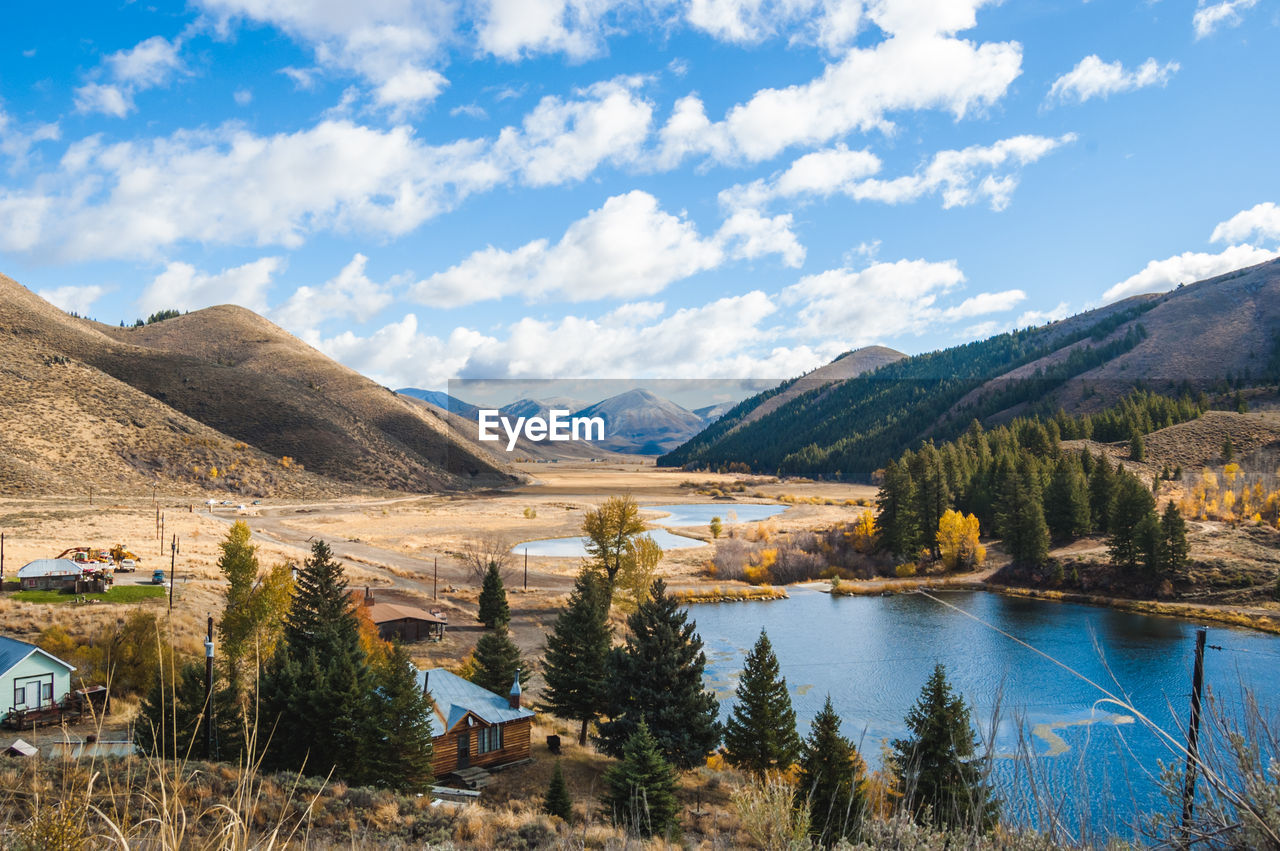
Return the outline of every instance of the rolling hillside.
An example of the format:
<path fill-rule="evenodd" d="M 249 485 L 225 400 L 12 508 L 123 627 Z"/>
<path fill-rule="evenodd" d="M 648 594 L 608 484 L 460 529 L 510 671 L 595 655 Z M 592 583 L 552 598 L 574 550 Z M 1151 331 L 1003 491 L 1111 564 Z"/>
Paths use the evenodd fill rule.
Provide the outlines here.
<path fill-rule="evenodd" d="M 6 396 L 19 400 L 3 412 L 8 452 L 3 487 L 10 492 L 41 490 L 45 474 L 49 484 L 100 481 L 105 488 L 139 482 L 260 494 L 382 489 L 420 491 L 502 484 L 514 481 L 513 475 L 494 460 L 456 438 L 448 428 L 388 390 L 334 362 L 250 311 L 225 305 L 138 328 L 117 328 L 67 316 L 9 278 L 0 277 L 0 339 L 4 342 Z"/>
<path fill-rule="evenodd" d="M 993 424 L 1024 412 L 1062 408 L 1069 413 L 1100 410 L 1140 384 L 1153 388 L 1224 389 L 1280 380 L 1280 261 L 1274 261 L 1155 295 L 1138 296 L 1041 327 L 1026 329 L 947 349 L 906 358 L 818 389 L 806 389 L 751 421 L 748 416 L 790 388 L 786 387 L 751 398 L 706 431 L 659 460 L 662 465 L 697 467 L 743 465 L 755 471 L 856 478 L 864 478 L 884 462 L 926 438 L 949 439 L 975 418 Z"/>

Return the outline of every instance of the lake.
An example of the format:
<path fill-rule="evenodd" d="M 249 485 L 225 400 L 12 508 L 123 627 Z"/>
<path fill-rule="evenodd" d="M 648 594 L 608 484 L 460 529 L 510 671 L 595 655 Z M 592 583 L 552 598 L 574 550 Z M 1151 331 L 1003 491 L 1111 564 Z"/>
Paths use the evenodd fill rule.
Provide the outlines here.
<path fill-rule="evenodd" d="M 755 522 L 778 515 L 787 510 L 787 506 L 744 503 L 695 503 L 689 504 L 653 505 L 640 506 L 642 511 L 662 512 L 664 516 L 655 519 L 644 518 L 658 526 L 681 527 L 704 526 L 709 524 L 712 517 L 720 517 L 725 526 L 735 523 Z M 516 545 L 511 551 L 521 556 L 527 549 L 530 556 L 559 557 L 586 557 L 585 537 L 565 537 L 530 541 Z M 669 532 L 660 528 L 647 532 L 663 550 L 685 549 L 706 546 L 702 541 Z"/>
<path fill-rule="evenodd" d="M 1128 838 L 1134 816 L 1169 809 L 1149 771 L 1158 773 L 1157 760 L 1182 762 L 1128 711 L 1096 703 L 1104 694 L 991 628 L 922 595 L 835 598 L 811 587 L 791 589 L 791 599 L 768 602 L 706 604 L 689 607 L 707 649 L 709 683 L 722 699 L 722 715 L 728 715 L 744 655 L 766 627 L 787 680 L 803 733 L 829 693 L 844 723 L 843 730 L 873 767 L 879 766 L 881 746 L 905 732 L 903 720 L 936 662 L 945 663 L 950 682 L 973 706 L 975 724 L 988 731 L 998 701 L 995 772 L 1008 817 L 1019 823 L 1037 823 L 1024 780 L 1029 769 L 1066 805 L 1066 823 L 1113 830 Z M 1195 623 L 1084 605 L 1038 601 L 983 592 L 938 592 L 935 596 L 1059 660 L 1115 694 L 1126 694 L 1133 707 L 1182 740 L 1186 735 Z M 1280 637 L 1223 626 L 1210 626 L 1208 643 L 1224 649 L 1206 651 L 1205 683 L 1226 711 L 1240 708 L 1242 682 L 1262 706 L 1280 712 Z M 1029 760 L 1016 759 L 1020 735 L 1036 754 Z"/>
<path fill-rule="evenodd" d="M 586 557 L 587 553 L 585 547 L 587 539 L 583 537 L 567 537 L 535 540 L 517 544 L 511 551 L 517 555 L 523 555 L 526 549 L 531 556 L 569 557 Z M 683 549 L 706 546 L 703 541 L 675 534 L 664 529 L 655 529 L 647 532 L 663 550 Z"/>
<path fill-rule="evenodd" d="M 678 527 L 707 526 L 713 517 L 719 517 L 725 526 L 737 523 L 757 522 L 780 514 L 787 510 L 787 506 L 777 505 L 745 503 L 715 503 L 711 504 L 678 504 L 641 506 L 642 511 L 651 511 L 664 512 L 665 516 L 649 521 L 663 526 Z"/>

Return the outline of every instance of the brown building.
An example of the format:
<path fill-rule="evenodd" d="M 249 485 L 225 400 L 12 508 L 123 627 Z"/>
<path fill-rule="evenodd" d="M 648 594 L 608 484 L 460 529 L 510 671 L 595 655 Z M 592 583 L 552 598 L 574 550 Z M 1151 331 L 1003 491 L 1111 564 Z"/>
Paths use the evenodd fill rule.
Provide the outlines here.
<path fill-rule="evenodd" d="M 418 681 L 435 704 L 433 751 L 433 771 L 437 778 L 472 767 L 493 768 L 529 759 L 531 754 L 531 729 L 534 712 L 521 706 L 521 692 L 518 676 L 507 698 L 497 695 L 442 668 L 418 672 Z"/>
<path fill-rule="evenodd" d="M 399 639 L 403 642 L 411 642 L 423 640 L 443 640 L 447 619 L 440 611 L 427 611 L 417 607 L 404 604 L 377 602 L 370 590 L 365 588 L 363 602 L 372 621 L 378 628 L 380 637 L 385 640 Z"/>

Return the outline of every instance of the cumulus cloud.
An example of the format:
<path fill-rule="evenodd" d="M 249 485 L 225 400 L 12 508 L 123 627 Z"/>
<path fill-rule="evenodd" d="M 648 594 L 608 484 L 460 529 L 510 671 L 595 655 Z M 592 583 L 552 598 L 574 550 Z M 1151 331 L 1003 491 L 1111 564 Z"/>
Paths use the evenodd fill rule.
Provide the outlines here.
<path fill-rule="evenodd" d="M 357 253 L 338 275 L 318 287 L 301 286 L 282 304 L 270 311 L 269 315 L 272 320 L 294 333 L 301 335 L 331 319 L 366 321 L 392 303 L 391 284 L 379 284 L 366 276 L 367 256 Z"/>
<path fill-rule="evenodd" d="M 61 134 L 59 124 L 55 122 L 32 124 L 21 126 L 4 110 L 0 108 L 0 154 L 9 160 L 9 173 L 16 173 L 28 166 L 33 148 L 42 143 L 59 140 Z"/>
<path fill-rule="evenodd" d="M 137 301 L 140 312 L 147 314 L 166 309 L 193 310 L 221 304 L 235 304 L 260 313 L 266 312 L 268 290 L 275 274 L 283 268 L 284 262 L 281 257 L 267 257 L 213 274 L 203 273 L 190 264 L 181 262 L 169 262 L 162 273 L 156 276 Z"/>
<path fill-rule="evenodd" d="M 1209 36 L 1220 27 L 1236 27 L 1242 22 L 1242 12 L 1252 8 L 1257 4 L 1257 0 L 1225 0 L 1207 5 L 1202 1 L 1193 18 L 1193 28 L 1197 40 Z"/>
<path fill-rule="evenodd" d="M 98 285 L 86 285 L 84 286 L 64 286 L 36 291 L 37 295 L 59 308 L 67 312 L 72 312 L 82 315 L 86 315 L 94 303 L 109 290 L 105 287 Z"/>
<path fill-rule="evenodd" d="M 732 209 L 759 207 L 777 198 L 813 195 L 823 197 L 838 193 L 859 201 L 876 201 L 889 204 L 909 203 L 931 195 L 940 195 L 944 209 L 984 202 L 997 211 L 1007 207 L 1018 184 L 1021 169 L 1076 139 L 1075 134 L 1066 134 L 1057 138 L 1027 135 L 1008 138 L 992 144 L 938 152 L 912 174 L 888 179 L 870 176 L 880 172 L 882 161 L 868 151 L 850 151 L 842 145 L 802 156 L 776 178 L 734 187 L 721 193 L 721 203 Z"/>
<path fill-rule="evenodd" d="M 479 4 L 477 28 L 480 47 L 486 52 L 503 59 L 514 60 L 531 55 L 561 52 L 571 59 L 580 60 L 595 56 L 602 51 L 604 18 L 619 3 L 612 0 L 485 0 Z"/>
<path fill-rule="evenodd" d="M 1238 213 L 1229 219 L 1218 224 L 1214 229 L 1211 236 L 1212 242 L 1231 242 L 1244 241 L 1254 237 L 1261 239 L 1280 240 L 1280 206 L 1272 202 L 1265 202 Z"/>
<path fill-rule="evenodd" d="M 446 43 L 455 28 L 453 4 L 441 0 L 421 0 L 411 3 L 400 0 L 369 0 L 359 3 L 309 3 L 268 0 L 197 0 L 197 4 L 217 27 L 224 30 L 240 19 L 275 27 L 311 49 L 319 66 L 355 75 L 369 84 L 375 103 L 401 113 L 434 100 L 448 84 L 437 65 L 444 60 Z"/>
<path fill-rule="evenodd" d="M 543 238 L 509 251 L 490 247 L 472 254 L 460 263 L 417 284 L 412 290 L 414 298 L 428 305 L 448 307 L 516 295 L 532 300 L 553 296 L 572 301 L 606 298 L 630 298 L 655 294 L 674 281 L 721 264 L 725 253 L 716 241 L 702 238 L 692 222 L 661 210 L 655 197 L 640 190 L 608 199 L 601 207 L 569 226 L 561 240 L 553 245 Z"/>
<path fill-rule="evenodd" d="M 112 53 L 104 59 L 101 68 L 94 72 L 95 76 L 106 75 L 112 82 L 91 81 L 76 89 L 74 99 L 76 111 L 83 113 L 97 113 L 123 118 L 135 109 L 134 93 L 165 85 L 185 68 L 179 54 L 181 43 L 177 40 L 171 41 L 160 36 L 152 36 L 129 49 Z"/>
<path fill-rule="evenodd" d="M 712 160 L 756 162 L 772 158 L 791 146 L 823 144 L 854 131 L 893 128 L 889 114 L 900 111 L 934 109 L 947 111 L 960 118 L 994 104 L 1021 72 L 1021 46 L 1013 42 L 977 44 L 937 32 L 911 32 L 907 35 L 894 35 L 872 47 L 852 49 L 814 80 L 782 89 L 762 89 L 746 102 L 732 107 L 721 121 L 711 122 L 700 99 L 692 95 L 679 100 L 660 134 L 661 145 L 655 161 L 668 168 L 691 156 L 704 156 Z M 886 15 L 886 26 L 909 28 L 911 16 Z"/>
<path fill-rule="evenodd" d="M 1186 252 L 1161 260 L 1152 260 L 1139 272 L 1109 288 L 1103 295 L 1103 302 L 1107 303 L 1138 294 L 1168 291 L 1182 283 L 1190 283 L 1261 263 L 1279 256 L 1280 252 L 1263 249 L 1248 245 L 1231 245 L 1218 254 L 1199 252 Z"/>
<path fill-rule="evenodd" d="M 861 0 L 690 0 L 686 8 L 685 17 L 689 24 L 719 40 L 739 44 L 753 44 L 787 31 L 792 40 L 810 40 L 830 51 L 835 51 L 847 45 L 857 34 L 863 21 L 863 5 Z"/>
<path fill-rule="evenodd" d="M 1094 97 L 1106 98 L 1115 93 L 1125 92 L 1154 85 L 1165 86 L 1180 67 L 1178 63 L 1172 61 L 1162 65 L 1150 57 L 1135 70 L 1126 70 L 1120 61 L 1106 63 L 1096 55 L 1090 55 L 1081 60 L 1072 70 L 1059 77 L 1052 83 L 1048 96 L 1051 101 L 1083 103 Z"/>
<path fill-rule="evenodd" d="M 945 309 L 942 314 L 945 319 L 952 320 L 975 317 L 992 313 L 1008 311 L 1028 297 L 1022 289 L 1013 289 L 1005 291 L 981 293 L 966 299 L 959 304 Z"/>

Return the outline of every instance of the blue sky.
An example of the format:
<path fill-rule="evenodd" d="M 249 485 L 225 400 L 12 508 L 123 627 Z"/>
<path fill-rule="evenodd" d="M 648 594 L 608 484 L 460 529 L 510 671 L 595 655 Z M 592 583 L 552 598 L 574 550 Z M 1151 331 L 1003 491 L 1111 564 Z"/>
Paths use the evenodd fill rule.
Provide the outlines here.
<path fill-rule="evenodd" d="M 231 301 L 256 310 L 337 359 L 389 386 L 442 387 L 450 377 L 790 377 L 857 346 L 878 343 L 917 353 L 1268 260 L 1280 244 L 1280 116 L 1273 91 L 1280 76 L 1280 13 L 1272 0 L 982 3 L 977 0 L 507 0 L 462 3 L 439 0 L 191 0 L 190 4 L 85 2 L 9 9 L 0 63 L 0 270 L 64 308 L 114 324 L 170 307 L 188 310 Z"/>

